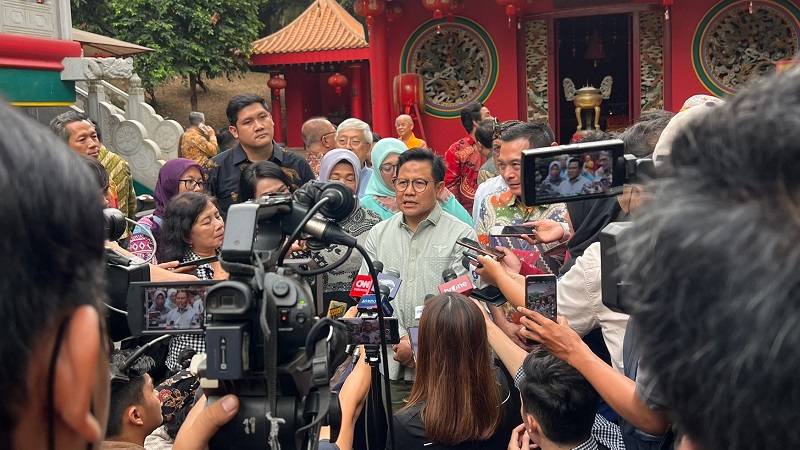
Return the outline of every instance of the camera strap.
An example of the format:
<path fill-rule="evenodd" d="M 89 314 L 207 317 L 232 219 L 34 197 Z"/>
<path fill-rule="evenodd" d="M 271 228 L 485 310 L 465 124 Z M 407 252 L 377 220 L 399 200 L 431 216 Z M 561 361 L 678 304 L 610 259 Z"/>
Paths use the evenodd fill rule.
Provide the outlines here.
<path fill-rule="evenodd" d="M 284 419 L 273 416 L 277 409 L 277 399 L 276 395 L 277 383 L 277 367 L 276 363 L 277 347 L 277 308 L 272 298 L 267 289 L 263 289 L 263 300 L 268 330 L 262 330 L 267 337 L 264 349 L 264 359 L 268 401 L 266 417 L 270 424 L 270 428 L 269 445 L 272 450 L 280 450 L 280 444 L 278 438 L 278 434 L 280 425 L 285 423 Z"/>

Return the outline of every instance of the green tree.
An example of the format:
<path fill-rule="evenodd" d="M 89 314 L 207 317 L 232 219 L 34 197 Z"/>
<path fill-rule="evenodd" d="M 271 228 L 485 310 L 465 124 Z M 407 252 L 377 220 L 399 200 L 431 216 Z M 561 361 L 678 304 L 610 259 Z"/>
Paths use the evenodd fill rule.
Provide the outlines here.
<path fill-rule="evenodd" d="M 76 28 L 106 36 L 115 37 L 116 33 L 112 24 L 113 18 L 106 0 L 71 0 L 72 26 Z"/>
<path fill-rule="evenodd" d="M 139 55 L 135 60 L 135 67 L 151 99 L 155 103 L 155 86 L 179 74 L 188 83 L 191 94 L 191 108 L 197 110 L 197 85 L 202 86 L 202 78 L 225 76 L 229 78 L 247 71 L 252 42 L 257 39 L 261 24 L 258 18 L 258 10 L 263 1 L 239 0 L 214 0 L 199 2 L 188 0 L 109 0 L 107 4 L 111 12 L 113 26 L 117 33 L 117 38 L 152 48 L 155 52 Z"/>

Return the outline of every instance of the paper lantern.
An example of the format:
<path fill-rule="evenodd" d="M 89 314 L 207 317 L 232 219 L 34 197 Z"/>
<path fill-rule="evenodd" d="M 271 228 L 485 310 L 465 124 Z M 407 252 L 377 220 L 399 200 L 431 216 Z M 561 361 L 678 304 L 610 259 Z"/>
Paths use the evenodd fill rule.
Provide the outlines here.
<path fill-rule="evenodd" d="M 386 12 L 388 22 L 392 22 L 397 19 L 401 16 L 403 12 L 403 8 L 402 4 L 397 1 L 393 1 L 387 5 Z"/>
<path fill-rule="evenodd" d="M 444 16 L 452 13 L 452 8 L 456 0 L 422 0 L 422 5 L 427 9 L 433 11 L 434 19 L 442 19 Z"/>
<path fill-rule="evenodd" d="M 335 74 L 328 78 L 328 84 L 335 89 L 336 94 L 341 95 L 343 86 L 344 88 L 348 83 L 348 79 L 344 76 L 338 73 Z"/>
<path fill-rule="evenodd" d="M 525 0 L 496 0 L 496 3 L 502 6 L 506 6 L 506 14 L 508 17 L 508 23 L 509 29 L 511 26 L 512 18 L 521 13 L 523 8 L 525 4 Z"/>
<path fill-rule="evenodd" d="M 357 14 L 366 18 L 367 25 L 371 27 L 374 21 L 374 17 L 384 13 L 386 6 L 385 0 L 355 0 L 354 9 Z"/>
<path fill-rule="evenodd" d="M 280 76 L 275 75 L 268 80 L 267 85 L 272 91 L 274 96 L 278 98 L 280 97 L 280 90 L 285 89 L 287 85 L 287 83 L 284 78 L 278 77 Z"/>
<path fill-rule="evenodd" d="M 393 81 L 393 95 L 395 103 L 404 114 L 411 114 L 411 108 L 415 105 L 422 107 L 424 99 L 423 77 L 415 73 L 404 73 L 395 77 Z"/>

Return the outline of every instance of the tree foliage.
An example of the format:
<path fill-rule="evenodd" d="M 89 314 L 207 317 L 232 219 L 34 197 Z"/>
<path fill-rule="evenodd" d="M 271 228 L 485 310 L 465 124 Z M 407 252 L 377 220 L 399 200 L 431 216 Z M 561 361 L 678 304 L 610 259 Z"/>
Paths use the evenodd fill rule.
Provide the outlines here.
<path fill-rule="evenodd" d="M 201 2 L 190 0 L 109 0 L 105 2 L 111 17 L 112 30 L 116 33 L 116 38 L 152 48 L 154 52 L 135 57 L 135 68 L 151 98 L 155 101 L 154 88 L 161 83 L 178 75 L 191 83 L 193 109 L 196 108 L 195 83 L 202 79 L 223 76 L 230 78 L 237 74 L 248 70 L 252 42 L 257 39 L 261 24 L 258 18 L 258 12 L 261 2 L 249 0 L 212 0 Z M 85 5 L 97 0 L 71 0 Z"/>

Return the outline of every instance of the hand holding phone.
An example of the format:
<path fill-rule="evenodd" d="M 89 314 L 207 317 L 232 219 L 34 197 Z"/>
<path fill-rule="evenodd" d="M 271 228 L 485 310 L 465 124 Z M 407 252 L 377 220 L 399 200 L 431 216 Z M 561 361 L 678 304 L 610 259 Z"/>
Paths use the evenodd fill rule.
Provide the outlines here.
<path fill-rule="evenodd" d="M 214 262 L 218 260 L 218 256 L 216 255 L 210 257 L 202 258 L 195 260 L 191 260 L 179 263 L 176 267 L 177 268 L 192 266 L 199 266 L 204 264 L 208 264 Z"/>
<path fill-rule="evenodd" d="M 535 227 L 529 226 L 494 226 L 490 228 L 489 234 L 492 236 L 501 237 L 514 237 L 518 238 L 524 236 L 534 236 Z"/>
<path fill-rule="evenodd" d="M 473 240 L 465 238 L 460 238 L 455 242 L 458 244 L 474 251 L 480 254 L 494 257 L 496 260 L 505 256 L 505 254 L 489 246 L 483 245 Z"/>

